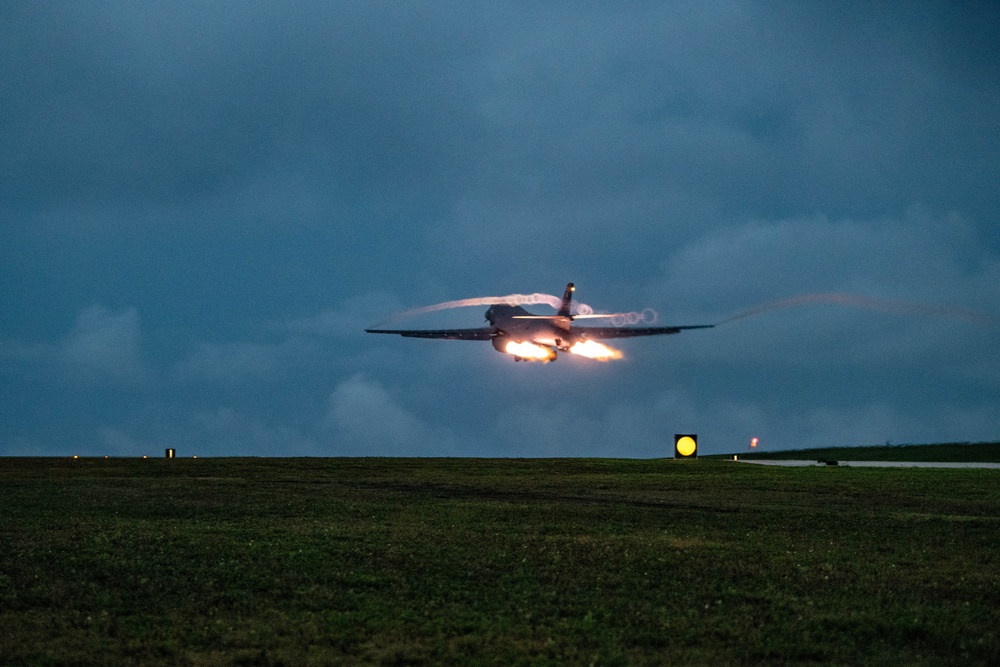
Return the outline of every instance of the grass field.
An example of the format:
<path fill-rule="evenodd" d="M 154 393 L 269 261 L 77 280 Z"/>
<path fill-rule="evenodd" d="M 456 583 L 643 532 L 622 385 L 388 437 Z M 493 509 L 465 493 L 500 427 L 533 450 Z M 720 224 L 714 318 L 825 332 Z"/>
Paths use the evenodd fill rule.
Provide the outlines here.
<path fill-rule="evenodd" d="M 993 470 L 868 469 L 829 467 L 782 469 L 721 461 L 609 460 L 313 459 L 0 459 L 0 664 L 414 664 L 1000 664 L 1000 472 Z"/>
<path fill-rule="evenodd" d="M 759 451 L 740 453 L 741 458 L 753 459 L 814 460 L 890 461 L 939 462 L 989 462 L 1000 463 L 1000 442 L 992 443 L 973 443 L 906 445 L 886 445 L 855 447 L 839 447 L 767 452 Z"/>

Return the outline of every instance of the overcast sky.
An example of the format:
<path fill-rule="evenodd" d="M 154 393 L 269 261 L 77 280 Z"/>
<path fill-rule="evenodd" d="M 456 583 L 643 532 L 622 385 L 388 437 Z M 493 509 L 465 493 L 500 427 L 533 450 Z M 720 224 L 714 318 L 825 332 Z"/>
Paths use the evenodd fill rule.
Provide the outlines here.
<path fill-rule="evenodd" d="M 1000 13 L 994 2 L 834 3 L 644 2 L 635 3 L 285 2 L 3 2 L 0 17 L 0 455 L 157 455 L 174 446 L 180 455 L 671 456 L 673 433 L 698 432 L 702 453 L 744 451 L 753 436 L 766 448 L 995 440 L 1000 436 Z M 712 324 L 762 304 L 805 296 L 800 303 L 681 335 L 619 341 L 625 359 L 604 364 L 566 354 L 550 365 L 516 363 L 487 344 L 366 335 L 362 329 L 400 310 L 466 297 L 539 292 L 557 294 L 572 280 L 578 299 L 602 311 L 656 309 L 661 324 Z M 419 316 L 405 323 L 412 327 L 481 326 L 485 307 Z"/>

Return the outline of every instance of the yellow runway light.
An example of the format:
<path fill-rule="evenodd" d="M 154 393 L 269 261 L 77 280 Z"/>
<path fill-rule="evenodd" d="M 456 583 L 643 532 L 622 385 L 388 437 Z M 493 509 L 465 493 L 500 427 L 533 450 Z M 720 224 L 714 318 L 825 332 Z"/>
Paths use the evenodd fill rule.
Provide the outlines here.
<path fill-rule="evenodd" d="M 687 458 L 697 458 L 697 434 L 675 434 L 674 459 Z"/>

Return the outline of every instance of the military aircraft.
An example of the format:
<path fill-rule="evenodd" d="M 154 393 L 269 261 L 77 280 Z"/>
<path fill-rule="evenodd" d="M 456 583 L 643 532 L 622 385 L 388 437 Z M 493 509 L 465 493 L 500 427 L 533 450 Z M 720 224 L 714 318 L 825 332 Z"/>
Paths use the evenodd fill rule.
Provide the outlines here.
<path fill-rule="evenodd" d="M 575 288 L 573 283 L 568 283 L 556 315 L 534 315 L 518 305 L 500 304 L 490 306 L 484 315 L 491 326 L 465 329 L 415 330 L 366 329 L 367 333 L 396 334 L 406 337 L 455 340 L 491 341 L 496 351 L 513 355 L 515 361 L 541 361 L 545 363 L 556 360 L 558 351 L 569 352 L 594 359 L 605 360 L 621 358 L 621 352 L 597 342 L 597 340 L 678 333 L 683 330 L 710 328 L 715 325 L 699 325 L 656 327 L 573 327 L 574 319 L 616 316 L 612 314 L 571 314 L 571 301 Z"/>

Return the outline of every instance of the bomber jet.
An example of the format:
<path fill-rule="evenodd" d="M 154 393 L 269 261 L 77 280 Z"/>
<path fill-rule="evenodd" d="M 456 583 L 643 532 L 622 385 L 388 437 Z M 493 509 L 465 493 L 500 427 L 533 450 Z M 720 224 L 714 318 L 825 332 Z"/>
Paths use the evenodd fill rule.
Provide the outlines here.
<path fill-rule="evenodd" d="M 490 341 L 498 352 L 511 354 L 515 361 L 540 361 L 544 363 L 556 360 L 558 351 L 569 352 L 594 359 L 605 360 L 621 358 L 621 352 L 597 342 L 597 340 L 678 333 L 683 330 L 711 328 L 715 325 L 699 325 L 652 327 L 593 327 L 573 326 L 574 319 L 616 316 L 611 314 L 571 314 L 572 295 L 575 290 L 573 283 L 568 283 L 556 315 L 534 315 L 518 305 L 500 304 L 490 306 L 484 315 L 491 326 L 465 329 L 411 330 L 383 329 L 366 329 L 367 333 L 396 334 L 407 337 L 454 340 Z"/>

